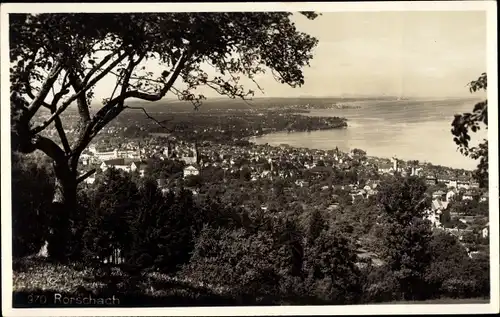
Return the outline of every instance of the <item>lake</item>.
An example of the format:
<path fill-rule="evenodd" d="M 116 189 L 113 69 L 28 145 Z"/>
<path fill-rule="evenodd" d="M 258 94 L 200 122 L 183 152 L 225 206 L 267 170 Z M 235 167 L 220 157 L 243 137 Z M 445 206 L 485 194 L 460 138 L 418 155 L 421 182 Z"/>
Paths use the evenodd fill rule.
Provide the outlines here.
<path fill-rule="evenodd" d="M 451 123 L 456 113 L 471 112 L 476 101 L 452 99 L 453 100 L 368 101 L 352 102 L 348 104 L 362 107 L 358 109 L 339 109 L 311 110 L 308 116 L 338 116 L 348 118 L 348 129 L 327 130 L 306 132 L 286 132 L 274 133 L 250 139 L 257 144 L 267 144 L 274 145 L 287 144 L 294 147 L 304 147 L 314 149 L 333 149 L 337 147 L 343 151 L 349 151 L 355 148 L 363 149 L 369 156 L 388 157 L 396 156 L 404 160 L 417 160 L 434 164 L 471 170 L 477 166 L 477 161 L 463 156 L 458 152 L 451 133 Z M 478 133 L 472 134 L 473 144 L 487 137 L 487 130 L 483 128 Z"/>

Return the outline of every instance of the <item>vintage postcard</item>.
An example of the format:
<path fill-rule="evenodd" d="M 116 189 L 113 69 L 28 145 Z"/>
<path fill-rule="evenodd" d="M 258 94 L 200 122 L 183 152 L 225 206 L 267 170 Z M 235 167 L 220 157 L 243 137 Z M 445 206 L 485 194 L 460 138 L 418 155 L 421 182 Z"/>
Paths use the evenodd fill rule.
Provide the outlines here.
<path fill-rule="evenodd" d="M 472 313 L 499 313 L 498 96 L 496 3 L 492 1 L 416 1 L 408 2 L 282 3 L 245 3 L 1 4 L 1 36 L 2 312 L 4 316 L 293 315 Z"/>

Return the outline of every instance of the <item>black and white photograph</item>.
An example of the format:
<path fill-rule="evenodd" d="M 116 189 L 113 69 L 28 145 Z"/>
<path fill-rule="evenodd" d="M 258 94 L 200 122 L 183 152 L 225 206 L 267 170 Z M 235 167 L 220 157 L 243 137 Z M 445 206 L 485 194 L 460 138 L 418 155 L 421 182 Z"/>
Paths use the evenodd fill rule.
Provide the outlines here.
<path fill-rule="evenodd" d="M 499 312 L 498 99 L 496 1 L 392 2 L 335 3 L 217 3 L 1 4 L 2 310 L 4 316 L 55 316 L 234 315 L 341 314 L 488 313 Z"/>

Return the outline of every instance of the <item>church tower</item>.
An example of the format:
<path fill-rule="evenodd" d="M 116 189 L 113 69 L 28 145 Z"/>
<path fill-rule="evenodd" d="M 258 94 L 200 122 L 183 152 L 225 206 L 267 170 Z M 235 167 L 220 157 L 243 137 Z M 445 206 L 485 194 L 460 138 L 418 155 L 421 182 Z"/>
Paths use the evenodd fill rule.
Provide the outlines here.
<path fill-rule="evenodd" d="M 396 156 L 393 156 L 392 160 L 393 164 L 393 167 L 394 171 L 398 171 L 398 160 Z"/>

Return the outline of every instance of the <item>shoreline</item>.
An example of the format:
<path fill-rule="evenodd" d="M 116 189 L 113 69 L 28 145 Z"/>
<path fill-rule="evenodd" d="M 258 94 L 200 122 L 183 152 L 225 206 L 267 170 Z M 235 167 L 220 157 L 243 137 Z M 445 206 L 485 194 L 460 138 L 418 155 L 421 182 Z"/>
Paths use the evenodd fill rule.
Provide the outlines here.
<path fill-rule="evenodd" d="M 260 138 L 275 133 L 294 133 L 298 132 L 300 133 L 304 133 L 307 131 L 286 132 L 288 131 L 278 131 L 254 136 L 246 138 L 244 139 L 253 145 L 256 146 L 268 145 L 272 147 L 278 148 L 282 145 L 285 145 L 292 149 L 301 149 L 305 148 L 312 151 L 322 151 L 326 152 L 329 150 L 320 148 L 305 146 L 301 147 L 295 146 L 285 143 L 278 144 L 264 143 L 256 143 L 254 139 Z M 420 161 L 420 165 L 424 166 L 428 165 L 436 167 L 442 167 L 447 169 L 456 170 L 463 170 L 467 172 L 472 172 L 476 169 L 471 169 L 455 167 L 451 166 L 443 165 L 431 162 L 431 161 L 426 160 L 424 161 Z M 393 158 L 390 156 L 381 156 L 367 155 L 366 157 L 369 159 L 379 161 L 388 161 Z M 397 158 L 401 161 L 407 163 L 415 159 L 409 159 Z M 339 150 L 343 153 L 347 154 L 351 151 Z M 314 130 L 311 131 L 306 132 L 309 133 L 322 130 Z M 364 148 L 360 148 L 361 150 L 366 151 Z M 333 129 L 323 129 L 326 130 L 335 130 Z M 331 147 L 335 149 L 335 146 Z"/>

